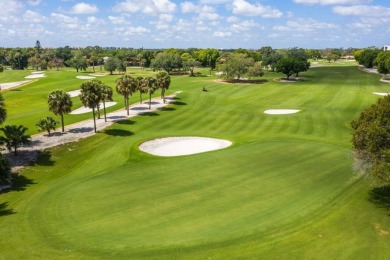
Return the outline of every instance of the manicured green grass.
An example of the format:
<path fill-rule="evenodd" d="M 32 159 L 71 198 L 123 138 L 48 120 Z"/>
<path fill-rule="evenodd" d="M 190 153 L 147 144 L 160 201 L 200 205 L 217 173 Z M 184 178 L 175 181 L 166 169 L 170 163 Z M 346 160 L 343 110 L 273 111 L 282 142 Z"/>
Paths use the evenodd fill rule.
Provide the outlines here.
<path fill-rule="evenodd" d="M 47 99 L 50 92 L 59 89 L 66 92 L 80 89 L 81 84 L 87 80 L 76 79 L 76 76 L 88 76 L 94 72 L 91 69 L 86 72 L 77 72 L 71 69 L 63 69 L 59 71 L 54 69 L 45 72 L 46 77 L 37 79 L 30 83 L 21 87 L 3 91 L 6 106 L 8 113 L 7 121 L 4 124 L 10 125 L 15 124 L 17 125 L 22 124 L 28 128 L 28 134 L 35 134 L 39 132 L 36 126 L 35 126 L 39 119 L 50 115 L 60 121 L 60 116 L 56 117 L 48 109 Z M 111 112 L 120 109 L 124 106 L 123 97 L 116 93 L 115 88 L 115 80 L 122 75 L 119 74 L 95 77 L 113 88 L 114 92 L 113 98 L 117 105 L 107 108 L 107 112 Z M 14 82 L 26 80 L 24 77 L 31 74 L 32 71 L 19 71 L 5 70 L 0 76 L 0 82 L 4 83 L 9 82 Z M 64 116 L 66 126 L 92 117 L 91 113 L 73 115 L 71 114 Z M 72 110 L 76 109 L 82 106 L 79 97 L 72 97 L 73 105 Z M 150 70 L 142 70 L 140 76 L 153 76 L 156 74 Z M 137 93 L 130 101 L 134 103 L 139 102 L 139 96 Z M 135 74 L 134 69 L 129 68 L 127 73 Z M 143 93 L 143 99 L 147 100 L 147 95 Z M 154 96 L 157 96 L 160 92 L 156 92 Z M 96 73 L 101 73 L 97 68 Z"/>
<path fill-rule="evenodd" d="M 173 104 L 162 110 L 115 124 L 110 128 L 80 142 L 63 145 L 41 156 L 36 165 L 25 170 L 19 180 L 18 190 L 0 195 L 0 229 L 5 238 L 0 241 L 1 258 L 9 259 L 32 258 L 134 258 L 157 259 L 207 259 L 312 258 L 387 259 L 390 254 L 390 232 L 389 203 L 384 196 L 380 204 L 370 201 L 380 192 L 356 176 L 352 169 L 350 121 L 358 116 L 362 109 L 372 104 L 378 97 L 370 92 L 388 91 L 390 86 L 379 82 L 379 76 L 363 73 L 354 66 L 331 66 L 315 68 L 301 75 L 303 81 L 295 83 L 279 83 L 272 80 L 281 74 L 267 73 L 263 84 L 253 85 L 220 83 L 215 76 L 195 77 L 173 76 L 170 92 L 182 90 Z M 145 140 L 166 136 L 205 136 L 230 140 L 234 145 L 222 150 L 181 157 L 157 157 L 138 151 L 138 145 Z M 301 109 L 300 113 L 289 115 L 266 115 L 262 111 L 272 108 Z M 201 91 L 204 86 L 210 91 L 205 93 Z"/>

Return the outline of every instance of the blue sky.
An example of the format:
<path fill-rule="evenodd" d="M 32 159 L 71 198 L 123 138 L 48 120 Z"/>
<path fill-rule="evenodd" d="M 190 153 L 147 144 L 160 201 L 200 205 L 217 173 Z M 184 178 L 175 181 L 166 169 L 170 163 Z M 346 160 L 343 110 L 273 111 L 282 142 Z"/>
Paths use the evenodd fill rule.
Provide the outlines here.
<path fill-rule="evenodd" d="M 81 46 L 103 46 L 143 48 L 209 48 L 259 48 L 263 46 L 278 48 L 300 47 L 305 48 L 336 48 L 361 47 L 390 45 L 390 0 L 204 0 L 190 1 L 168 0 L 118 0 L 114 1 L 100 0 L 0 0 L 0 47 L 33 47 L 38 39 L 43 47 Z"/>

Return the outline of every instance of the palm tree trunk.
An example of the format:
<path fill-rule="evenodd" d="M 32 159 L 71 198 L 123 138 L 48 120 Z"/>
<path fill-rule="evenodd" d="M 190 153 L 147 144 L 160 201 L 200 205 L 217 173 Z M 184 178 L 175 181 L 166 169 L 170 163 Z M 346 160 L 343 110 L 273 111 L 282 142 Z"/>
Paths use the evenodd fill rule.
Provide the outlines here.
<path fill-rule="evenodd" d="M 96 125 L 95 112 L 95 107 L 91 108 L 93 109 L 93 114 L 94 128 L 95 134 L 96 132 Z"/>
<path fill-rule="evenodd" d="M 64 132 L 64 117 L 62 113 L 61 116 L 61 120 L 62 128 L 62 132 Z"/>
<path fill-rule="evenodd" d="M 107 122 L 106 113 L 105 101 L 103 99 L 103 103 L 104 115 L 105 122 Z"/>
<path fill-rule="evenodd" d="M 126 105 L 127 115 L 129 115 L 129 100 L 127 96 L 126 101 Z"/>
<path fill-rule="evenodd" d="M 149 111 L 151 108 L 151 98 L 152 94 L 149 94 L 149 98 L 150 96 L 149 101 Z"/>
<path fill-rule="evenodd" d="M 140 90 L 140 104 L 142 104 L 142 92 Z"/>
<path fill-rule="evenodd" d="M 163 87 L 162 92 L 162 96 L 163 102 L 165 105 L 165 90 Z"/>
<path fill-rule="evenodd" d="M 17 147 L 18 146 L 14 145 L 14 155 L 17 156 Z"/>

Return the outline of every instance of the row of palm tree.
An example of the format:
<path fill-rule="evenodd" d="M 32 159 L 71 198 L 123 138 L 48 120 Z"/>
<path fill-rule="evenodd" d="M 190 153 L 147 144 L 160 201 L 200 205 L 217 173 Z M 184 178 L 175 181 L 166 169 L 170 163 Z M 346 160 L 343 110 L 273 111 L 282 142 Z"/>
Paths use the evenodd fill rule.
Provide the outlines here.
<path fill-rule="evenodd" d="M 169 74 L 163 71 L 157 74 L 155 78 L 153 77 L 137 77 L 135 78 L 128 74 L 124 75 L 116 80 L 116 91 L 124 97 L 125 108 L 127 112 L 127 115 L 129 115 L 129 97 L 138 91 L 140 96 L 140 104 L 142 104 L 142 94 L 149 93 L 149 109 L 151 109 L 151 97 L 157 89 L 161 89 L 161 97 L 165 104 L 165 92 L 169 87 L 171 82 Z"/>
<path fill-rule="evenodd" d="M 160 72 L 154 77 L 137 77 L 135 78 L 130 75 L 126 74 L 116 80 L 116 91 L 124 97 L 124 102 L 127 115 L 129 115 L 129 99 L 135 92 L 139 91 L 140 104 L 142 104 L 142 94 L 149 94 L 149 109 L 151 109 L 151 98 L 157 89 L 161 89 L 161 97 L 165 104 L 165 92 L 169 87 L 171 82 L 169 74 L 166 72 Z M 113 91 L 111 87 L 96 79 L 95 79 L 82 83 L 81 88 L 80 100 L 84 106 L 92 109 L 95 133 L 96 131 L 96 113 L 99 120 L 100 117 L 100 105 L 103 104 L 104 118 L 107 122 L 105 103 L 109 101 L 113 101 Z M 70 113 L 73 104 L 70 95 L 62 90 L 55 90 L 49 94 L 48 100 L 49 110 L 56 115 L 61 117 L 62 132 L 64 132 L 64 115 Z M 53 126 L 51 118 L 47 118 L 41 120 L 37 125 L 40 129 L 44 129 L 48 131 L 50 136 L 50 130 Z"/>

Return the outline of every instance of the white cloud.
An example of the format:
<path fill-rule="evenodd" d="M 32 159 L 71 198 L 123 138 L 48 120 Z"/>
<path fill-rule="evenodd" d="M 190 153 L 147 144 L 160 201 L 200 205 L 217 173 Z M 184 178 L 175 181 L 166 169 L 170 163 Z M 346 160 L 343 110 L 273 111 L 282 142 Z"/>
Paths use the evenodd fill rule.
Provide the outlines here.
<path fill-rule="evenodd" d="M 232 4 L 232 12 L 235 14 L 246 16 L 260 16 L 264 18 L 278 18 L 282 16 L 282 12 L 277 9 L 273 8 L 269 6 L 264 6 L 260 4 L 251 4 L 247 2 L 244 0 L 235 0 Z"/>
<path fill-rule="evenodd" d="M 75 5 L 74 5 L 70 11 L 69 13 L 74 14 L 91 14 L 99 12 L 99 10 L 96 5 L 94 5 L 83 3 L 79 3 Z"/>
<path fill-rule="evenodd" d="M 372 2 L 372 0 L 294 0 L 295 3 L 302 4 L 313 5 L 317 4 L 324 5 L 353 5 L 368 4 Z"/>
<path fill-rule="evenodd" d="M 240 19 L 239 18 L 234 16 L 231 16 L 226 19 L 228 21 L 226 22 L 232 23 L 236 23 L 240 21 Z"/>
<path fill-rule="evenodd" d="M 11 1 L 2 1 L 4 0 L 0 1 L 0 16 L 7 16 L 10 14 L 14 14 L 20 11 L 24 6 L 21 1 L 9 0 Z"/>
<path fill-rule="evenodd" d="M 390 17 L 390 8 L 388 8 L 380 6 L 358 5 L 356 6 L 336 6 L 332 8 L 333 12 L 340 15 L 347 16 L 365 16 L 380 17 L 385 16 Z"/>
<path fill-rule="evenodd" d="M 141 11 L 144 13 L 154 15 L 161 13 L 170 13 L 174 12 L 176 8 L 176 4 L 175 3 L 170 1 L 171 0 L 145 0 L 141 1 L 133 0 L 127 0 L 126 1 L 116 4 L 112 9 L 116 12 L 124 12 L 135 13 L 139 11 Z"/>
<path fill-rule="evenodd" d="M 232 0 L 200 0 L 199 2 L 202 4 L 224 4 L 232 2 Z"/>
<path fill-rule="evenodd" d="M 203 13 L 203 12 L 199 14 L 198 19 L 205 20 L 218 20 L 219 18 L 219 14 L 215 13 Z"/>
<path fill-rule="evenodd" d="M 23 20 L 27 22 L 34 23 L 40 23 L 46 21 L 46 17 L 43 16 L 39 13 L 29 10 L 27 10 L 23 15 Z"/>
<path fill-rule="evenodd" d="M 335 24 L 330 23 L 320 22 L 314 19 L 308 18 L 310 19 L 304 19 L 300 19 L 290 20 L 287 22 L 287 26 L 292 29 L 290 30 L 298 31 L 303 32 L 301 31 L 308 32 L 314 32 L 318 31 L 321 32 L 321 30 L 328 29 L 335 29 L 339 28 L 339 26 Z"/>
<path fill-rule="evenodd" d="M 229 37 L 233 34 L 230 32 L 216 31 L 213 35 L 217 37 L 224 38 Z"/>
<path fill-rule="evenodd" d="M 41 2 L 41 0 L 28 0 L 28 4 L 34 6 L 36 6 L 40 4 Z"/>

